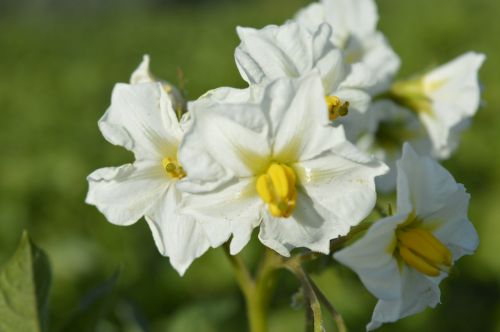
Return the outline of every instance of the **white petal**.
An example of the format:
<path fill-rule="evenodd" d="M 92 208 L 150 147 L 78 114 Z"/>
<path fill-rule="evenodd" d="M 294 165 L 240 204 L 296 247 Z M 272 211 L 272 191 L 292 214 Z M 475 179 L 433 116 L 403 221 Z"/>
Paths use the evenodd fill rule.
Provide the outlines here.
<path fill-rule="evenodd" d="M 238 27 L 237 31 L 242 43 L 238 47 L 235 55 L 238 66 L 243 77 L 247 79 L 249 83 L 259 83 L 282 77 L 298 77 L 302 74 L 310 71 L 313 65 L 313 51 L 312 38 L 311 34 L 297 24 L 290 21 L 281 26 L 270 25 L 260 30 Z"/>
<path fill-rule="evenodd" d="M 205 102 L 209 105 L 215 103 L 255 103 L 259 102 L 262 98 L 263 92 L 263 86 L 255 84 L 247 88 L 243 89 L 238 89 L 226 87 L 223 87 L 211 90 L 207 92 L 199 98 L 196 102 L 197 103 Z"/>
<path fill-rule="evenodd" d="M 394 257 L 392 251 L 396 242 L 395 231 L 398 225 L 405 220 L 406 215 L 397 215 L 380 220 L 373 224 L 364 236 L 353 244 L 335 253 L 333 257 L 357 273 L 360 279 L 370 292 L 380 299 L 391 300 L 397 299 L 401 297 L 402 287 L 402 282 L 397 260 Z"/>
<path fill-rule="evenodd" d="M 394 77 L 400 68 L 401 61 L 398 55 L 395 53 L 382 33 L 378 32 L 366 37 L 362 41 L 363 52 L 360 61 L 368 70 L 372 78 L 371 85 L 369 88 L 371 94 L 374 95 L 381 93 L 388 90 Z"/>
<path fill-rule="evenodd" d="M 372 321 L 367 325 L 367 330 L 372 330 L 380 327 L 383 323 L 390 322 L 394 322 L 400 319 L 422 311 L 427 307 L 433 308 L 439 303 L 440 293 L 439 288 L 422 274 L 411 268 L 404 266 L 402 271 L 403 291 L 401 298 L 393 300 L 379 300 L 372 315 Z"/>
<path fill-rule="evenodd" d="M 165 80 L 157 78 L 150 70 L 150 60 L 149 55 L 144 55 L 143 60 L 136 70 L 132 74 L 130 80 L 130 84 L 136 84 L 157 82 L 161 83 L 164 91 L 168 96 L 172 104 L 173 110 L 185 110 L 186 102 L 183 95 L 179 89 L 174 85 Z"/>
<path fill-rule="evenodd" d="M 274 158 L 283 162 L 294 162 L 300 160 L 307 160 L 316 156 L 329 149 L 337 143 L 345 140 L 342 131 L 326 125 L 328 121 L 327 116 L 327 108 L 322 90 L 321 82 L 318 75 L 310 75 L 303 79 L 299 80 L 280 79 L 271 84 L 266 91 L 263 102 L 264 111 L 269 115 L 271 127 L 271 135 L 274 141 L 273 152 Z"/>
<path fill-rule="evenodd" d="M 366 115 L 366 111 L 370 103 L 371 99 L 369 95 L 361 90 L 343 88 L 333 93 L 343 101 L 349 101 L 349 109 L 347 115 L 337 119 L 334 122 L 335 125 L 343 125 L 346 133 L 347 139 L 351 142 L 355 143 L 363 132 L 367 131 L 369 124 L 370 117 Z"/>
<path fill-rule="evenodd" d="M 244 177 L 252 176 L 260 173 L 263 168 L 267 166 L 270 153 L 267 122 L 258 105 L 241 103 L 237 104 L 230 104 L 216 103 L 210 104 L 203 101 L 190 104 L 190 110 L 192 117 L 192 123 L 185 135 L 179 153 L 180 161 L 189 176 L 179 184 L 183 190 L 187 190 L 191 192 L 209 191 L 216 187 L 233 176 Z"/>
<path fill-rule="evenodd" d="M 362 88 L 366 90 L 373 86 L 375 83 L 375 78 L 370 68 L 363 63 L 355 63 L 349 66 L 349 70 L 348 74 L 345 79 L 339 87 L 338 89 L 357 89 Z M 345 62 L 348 59 L 344 59 Z"/>
<path fill-rule="evenodd" d="M 480 100 L 478 78 L 478 71 L 485 59 L 485 55 L 472 52 L 469 52 L 434 70 L 425 76 L 424 81 L 426 92 L 430 95 L 433 100 L 439 100 L 446 101 L 456 106 L 456 113 L 471 116 L 476 112 Z"/>
<path fill-rule="evenodd" d="M 315 2 L 302 9 L 297 13 L 295 18 L 299 24 L 305 27 L 310 31 L 315 31 L 320 24 L 326 21 L 323 3 Z"/>
<path fill-rule="evenodd" d="M 424 221 L 424 225 L 429 228 L 440 241 L 452 251 L 454 260 L 458 259 L 464 255 L 473 253 L 477 248 L 479 241 L 477 233 L 472 224 L 468 219 L 467 214 L 469 203 L 470 195 L 466 193 L 463 185 L 458 185 L 456 191 L 452 194 L 448 196 L 448 200 L 445 205 L 441 209 L 430 215 Z"/>
<path fill-rule="evenodd" d="M 255 178 L 246 178 L 225 187 L 202 195 L 191 195 L 187 196 L 184 212 L 194 216 L 203 226 L 213 246 L 217 246 L 228 240 L 230 234 L 234 234 L 230 246 L 231 255 L 237 254 L 247 243 L 250 239 L 253 229 L 259 225 L 260 221 L 260 210 L 263 203 L 257 195 L 255 187 Z"/>
<path fill-rule="evenodd" d="M 144 55 L 142 61 L 135 71 L 132 74 L 130 79 L 130 83 L 132 84 L 147 83 L 151 83 L 157 81 L 157 80 L 152 74 L 150 71 L 150 60 L 149 55 Z"/>
<path fill-rule="evenodd" d="M 383 174 L 388 170 L 384 164 L 363 154 L 350 144 L 346 142 L 338 145 L 333 149 L 312 160 L 301 162 L 294 166 L 301 185 L 309 196 L 315 203 L 320 205 L 330 213 L 329 218 L 335 228 L 330 231 L 331 238 L 346 234 L 350 228 L 358 223 L 371 213 L 376 200 L 374 177 Z"/>
<path fill-rule="evenodd" d="M 163 90 L 160 83 L 145 83 L 136 85 L 116 84 L 113 92 L 111 105 L 99 122 L 99 127 L 104 136 L 110 143 L 122 146 L 135 153 L 136 159 L 156 159 L 171 156 L 176 156 L 177 146 L 182 135 L 177 119 L 169 98 Z"/>
<path fill-rule="evenodd" d="M 334 45 L 330 43 L 331 33 L 332 35 L 332 30 L 331 26 L 327 23 L 323 23 L 318 26 L 318 28 L 312 31 L 313 35 L 313 59 L 317 60 L 329 55 L 331 50 L 335 50 Z"/>
<path fill-rule="evenodd" d="M 175 185 L 172 185 L 158 202 L 151 208 L 146 217 L 148 223 L 152 232 L 156 244 L 161 254 L 169 257 L 172 265 L 179 273 L 182 276 L 194 260 L 206 252 L 211 245 L 206 234 L 200 223 L 190 216 L 180 213 L 179 208 L 181 200 L 181 193 L 176 190 Z"/>
<path fill-rule="evenodd" d="M 398 209 L 404 210 L 413 209 L 420 218 L 424 219 L 441 209 L 447 204 L 449 197 L 459 190 L 459 186 L 455 181 L 449 172 L 435 161 L 426 156 L 418 156 L 409 144 L 405 144 L 403 148 L 403 157 L 397 162 L 398 176 Z"/>
<path fill-rule="evenodd" d="M 161 164 L 161 161 L 138 161 L 133 164 L 128 164 L 120 167 L 112 168 L 103 168 L 95 171 L 87 177 L 89 184 L 89 190 L 86 199 L 86 203 L 94 205 L 103 213 L 110 222 L 119 225 L 129 225 L 134 223 L 149 211 L 149 210 L 162 195 L 170 183 Z"/>
<path fill-rule="evenodd" d="M 470 255 L 475 252 L 479 244 L 478 234 L 473 225 L 468 219 L 463 217 L 459 221 L 457 220 L 453 223 L 448 223 L 448 229 L 441 229 L 435 232 L 438 238 L 443 238 L 443 243 L 449 248 L 452 253 L 454 261 L 465 255 Z"/>
<path fill-rule="evenodd" d="M 374 0 L 325 0 L 320 3 L 314 3 L 298 12 L 295 20 L 313 34 L 321 24 L 328 23 L 333 30 L 330 40 L 334 45 L 343 51 L 346 61 L 351 64 L 362 65 L 366 73 L 361 85 L 355 86 L 365 88 L 373 95 L 387 90 L 400 65 L 399 57 L 392 49 L 382 33 L 376 31 L 378 16 Z"/>
<path fill-rule="evenodd" d="M 448 157 L 452 150 L 449 146 L 449 140 L 457 137 L 457 135 L 450 137 L 449 133 L 452 128 L 467 120 L 475 114 L 480 104 L 480 89 L 478 79 L 478 72 L 485 59 L 484 55 L 472 52 L 469 52 L 438 68 L 432 71 L 424 77 L 424 85 L 425 93 L 431 98 L 432 102 L 433 114 L 422 113 L 421 118 L 427 128 L 435 146 L 435 154 L 439 157 L 444 158 Z"/>
<path fill-rule="evenodd" d="M 333 48 L 329 48 L 325 55 L 325 56 L 318 58 L 314 68 L 317 69 L 321 76 L 325 95 L 335 95 L 336 90 L 343 84 L 347 77 L 350 77 L 352 67 L 346 63 L 341 51 Z M 359 88 L 358 86 L 352 87 Z"/>
<path fill-rule="evenodd" d="M 378 19 L 377 9 L 374 0 L 322 0 L 326 17 L 326 21 L 332 25 L 334 33 L 340 39 L 345 38 L 346 35 L 351 34 L 359 36 L 364 36 L 375 31 Z"/>
<path fill-rule="evenodd" d="M 341 50 L 335 48 L 331 41 L 331 26 L 327 23 L 320 23 L 314 30 L 308 31 L 295 22 L 290 21 L 281 26 L 268 26 L 260 30 L 248 28 L 238 28 L 238 33 L 242 41 L 235 54 L 238 67 L 242 76 L 251 84 L 268 82 L 282 77 L 298 78 L 309 74 L 313 71 L 318 71 L 322 79 L 325 95 L 332 95 L 347 77 L 347 84 L 343 87 L 352 89 L 367 88 L 371 87 L 373 83 L 369 72 L 358 68 L 350 77 L 351 67 L 345 62 Z"/>
<path fill-rule="evenodd" d="M 320 214 L 309 197 L 303 193 L 299 191 L 297 202 L 293 215 L 287 218 L 276 218 L 271 216 L 268 212 L 264 213 L 259 235 L 260 241 L 283 256 L 290 257 L 290 251 L 295 248 L 300 247 L 304 247 L 316 252 L 320 252 L 324 254 L 328 254 L 330 241 L 333 237 L 331 231 L 332 225 L 324 216 Z"/>
<path fill-rule="evenodd" d="M 235 58 L 237 67 L 239 72 L 243 79 L 251 85 L 254 84 L 266 83 L 268 79 L 265 73 L 258 62 L 247 52 L 240 46 L 235 49 Z"/>
<path fill-rule="evenodd" d="M 330 41 L 332 32 L 331 27 L 328 23 L 321 23 L 316 30 L 311 31 L 313 34 L 313 46 L 314 50 L 313 57 L 313 67 L 318 70 L 322 79 L 325 95 L 333 95 L 333 92 L 347 80 L 349 80 L 355 83 L 361 83 L 348 78 L 353 75 L 351 66 L 345 61 L 342 51 L 334 47 L 334 46 Z M 364 85 L 352 85 L 353 87 L 358 88 Z"/>

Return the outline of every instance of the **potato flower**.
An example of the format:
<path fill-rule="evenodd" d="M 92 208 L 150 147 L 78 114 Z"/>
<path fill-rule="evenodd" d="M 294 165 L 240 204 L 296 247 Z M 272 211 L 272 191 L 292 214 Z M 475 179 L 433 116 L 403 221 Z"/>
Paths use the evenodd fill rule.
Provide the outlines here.
<path fill-rule="evenodd" d="M 174 268 L 182 275 L 193 260 L 205 252 L 211 246 L 202 227 L 193 217 L 180 213 L 178 208 L 184 196 L 177 188 L 177 182 L 187 175 L 177 156 L 178 148 L 183 135 L 183 129 L 177 118 L 163 82 L 134 84 L 117 84 L 113 90 L 111 105 L 99 122 L 99 127 L 104 137 L 112 144 L 121 146 L 134 153 L 135 162 L 118 167 L 111 167 L 98 169 L 88 176 L 89 187 L 86 202 L 96 206 L 112 224 L 127 226 L 134 223 L 144 216 L 153 234 L 155 242 L 161 254 L 169 257 Z"/>
<path fill-rule="evenodd" d="M 294 80 L 283 78 L 262 87 L 261 98 L 256 102 L 256 96 L 249 90 L 238 92 L 225 89 L 221 93 L 213 92 L 189 105 L 192 121 L 181 145 L 179 159 L 189 176 L 179 182 L 179 188 L 192 194 L 186 200 L 184 211 L 204 223 L 212 245 L 222 244 L 231 237 L 230 252 L 235 255 L 247 244 L 254 228 L 260 227 L 259 238 L 261 242 L 284 256 L 288 256 L 293 248 L 305 247 L 318 252 L 329 253 L 330 240 L 346 233 L 370 213 L 375 203 L 374 177 L 384 173 L 387 169 L 385 165 L 368 156 L 361 153 L 345 139 L 343 128 L 329 127 L 321 80 L 318 75 L 309 75 L 304 78 Z M 227 102 L 219 97 L 228 93 L 233 96 Z"/>
<path fill-rule="evenodd" d="M 456 261 L 464 255 L 473 253 L 478 245 L 478 236 L 467 216 L 469 197 L 462 185 L 457 183 L 445 169 L 429 157 L 417 155 L 409 144 L 404 144 L 402 159 L 397 162 L 398 178 L 397 214 L 385 218 L 373 224 L 361 239 L 334 254 L 336 259 L 356 272 L 367 289 L 379 299 L 367 329 L 372 330 L 387 322 L 393 322 L 399 319 L 419 312 L 428 307 L 435 307 L 440 301 L 439 282 L 447 276 Z"/>

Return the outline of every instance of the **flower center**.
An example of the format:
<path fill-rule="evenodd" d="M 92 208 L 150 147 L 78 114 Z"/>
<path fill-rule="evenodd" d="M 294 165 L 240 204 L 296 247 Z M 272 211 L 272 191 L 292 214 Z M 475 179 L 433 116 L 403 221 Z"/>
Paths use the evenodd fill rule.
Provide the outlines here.
<path fill-rule="evenodd" d="M 427 95 L 423 79 L 421 78 L 412 79 L 403 81 L 399 81 L 393 84 L 389 92 L 390 98 L 398 104 L 411 110 L 417 114 L 422 113 L 433 114 L 432 107 L 432 102 L 429 96 Z"/>
<path fill-rule="evenodd" d="M 429 276 L 434 277 L 438 276 L 441 271 L 448 273 L 452 265 L 452 254 L 446 246 L 430 232 L 421 228 L 411 228 L 409 229 L 401 229 L 396 231 L 397 241 L 397 249 L 402 260 L 407 264 L 422 273 Z"/>
<path fill-rule="evenodd" d="M 333 121 L 338 118 L 347 115 L 349 106 L 349 102 L 348 101 L 342 102 L 340 98 L 336 96 L 327 96 L 326 95 L 325 100 L 327 104 L 329 119 L 331 121 Z"/>
<path fill-rule="evenodd" d="M 268 204 L 269 212 L 275 217 L 289 217 L 292 213 L 296 205 L 297 194 L 296 185 L 296 176 L 292 168 L 286 165 L 278 163 L 273 163 L 267 170 L 265 174 L 260 175 L 257 180 L 256 185 L 257 192 L 264 202 Z"/>
<path fill-rule="evenodd" d="M 182 167 L 175 158 L 174 158 L 167 157 L 162 160 L 162 164 L 164 169 L 169 177 L 173 178 L 180 179 L 186 176 L 186 174 L 183 169 Z"/>

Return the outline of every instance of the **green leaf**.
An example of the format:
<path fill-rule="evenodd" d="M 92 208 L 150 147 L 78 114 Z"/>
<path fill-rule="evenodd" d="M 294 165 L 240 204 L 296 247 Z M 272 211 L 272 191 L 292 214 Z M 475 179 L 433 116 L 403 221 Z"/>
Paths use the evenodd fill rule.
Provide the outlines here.
<path fill-rule="evenodd" d="M 62 332 L 92 332 L 96 331 L 98 325 L 102 318 L 104 318 L 111 308 L 114 298 L 114 292 L 120 273 L 118 269 L 112 276 L 87 294 L 81 302 L 79 307 L 59 331 Z"/>
<path fill-rule="evenodd" d="M 47 320 L 48 300 L 51 282 L 51 273 L 49 261 L 45 253 L 34 245 L 26 232 L 24 232 L 17 250 L 13 256 L 0 272 L 0 331 L 32 332 L 37 331 L 47 331 Z"/>

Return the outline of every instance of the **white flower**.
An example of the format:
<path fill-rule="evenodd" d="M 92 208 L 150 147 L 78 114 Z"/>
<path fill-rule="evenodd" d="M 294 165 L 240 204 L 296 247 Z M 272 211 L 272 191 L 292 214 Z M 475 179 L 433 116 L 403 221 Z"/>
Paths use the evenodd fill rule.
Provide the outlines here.
<path fill-rule="evenodd" d="M 300 80 L 280 79 L 265 87 L 260 102 L 253 102 L 251 94 L 246 92 L 249 102 L 223 102 L 218 98 L 210 102 L 209 97 L 191 104 L 192 124 L 181 145 L 179 157 L 189 176 L 179 183 L 179 187 L 192 193 L 186 202 L 185 211 L 207 224 L 212 245 L 224 243 L 232 235 L 230 250 L 232 254 L 238 253 L 249 241 L 253 228 L 260 226 L 259 240 L 266 245 L 286 257 L 294 247 L 306 247 L 317 252 L 328 253 L 330 240 L 349 231 L 350 227 L 358 223 L 369 214 L 375 202 L 374 177 L 387 171 L 385 165 L 361 153 L 346 141 L 342 128 L 334 128 L 327 125 L 326 106 L 319 76 L 313 75 Z"/>
<path fill-rule="evenodd" d="M 458 145 L 460 132 L 467 128 L 471 117 L 474 116 L 480 104 L 480 88 L 478 80 L 478 71 L 486 57 L 482 54 L 470 52 L 457 58 L 452 61 L 433 70 L 420 78 L 396 83 L 391 90 L 392 97 L 402 105 L 417 113 L 428 133 L 433 144 L 433 156 L 440 159 L 448 158 Z"/>
<path fill-rule="evenodd" d="M 364 236 L 353 244 L 334 254 L 335 258 L 356 272 L 365 286 L 379 299 L 374 311 L 371 322 L 367 327 L 368 331 L 374 329 L 386 322 L 394 322 L 401 318 L 420 312 L 428 306 L 435 307 L 440 299 L 439 282 L 447 276 L 455 261 L 464 255 L 473 253 L 478 245 L 477 233 L 467 217 L 469 197 L 462 185 L 457 183 L 449 173 L 435 161 L 428 157 L 417 155 L 408 144 L 404 144 L 403 157 L 397 164 L 398 174 L 398 189 L 397 214 L 383 219 L 373 224 Z"/>
<path fill-rule="evenodd" d="M 144 55 L 141 63 L 132 74 L 130 79 L 130 83 L 133 84 L 145 83 L 158 82 L 162 83 L 163 88 L 168 95 L 172 103 L 173 109 L 180 115 L 181 111 L 186 109 L 186 102 L 182 94 L 177 87 L 167 81 L 158 78 L 150 72 L 150 59 L 149 55 Z"/>
<path fill-rule="evenodd" d="M 292 20 L 280 26 L 270 25 L 260 30 L 249 28 L 238 27 L 237 31 L 241 41 L 235 52 L 236 61 L 241 75 L 250 85 L 269 82 L 281 77 L 298 78 L 309 74 L 313 71 L 318 71 L 321 77 L 323 88 L 322 90 L 328 104 L 328 110 L 331 120 L 335 120 L 339 115 L 348 110 L 349 116 L 339 119 L 338 123 L 345 123 L 350 129 L 347 133 L 349 139 L 354 138 L 359 134 L 357 128 L 364 128 L 359 122 L 363 120 L 363 114 L 366 110 L 370 102 L 370 96 L 363 90 L 371 84 L 370 79 L 360 66 L 353 67 L 345 62 L 341 51 L 335 48 L 330 39 L 332 32 L 331 27 L 326 23 L 317 26 L 315 30 L 311 32 Z"/>
<path fill-rule="evenodd" d="M 405 141 L 411 144 L 416 151 L 421 154 L 430 154 L 432 146 L 429 138 L 423 126 L 416 115 L 416 114 L 405 108 L 401 107 L 389 100 L 377 100 L 372 104 L 366 115 L 368 124 L 366 132 L 356 142 L 357 147 L 366 152 L 372 154 L 380 160 L 386 163 L 389 167 L 389 172 L 376 178 L 376 185 L 377 191 L 388 193 L 393 191 L 396 187 L 396 180 L 397 176 L 396 167 L 396 161 L 401 157 L 403 144 Z"/>
<path fill-rule="evenodd" d="M 134 153 L 135 159 L 134 163 L 116 167 L 98 169 L 88 176 L 89 188 L 86 202 L 97 207 L 111 223 L 119 225 L 131 225 L 144 216 L 152 231 L 157 246 L 162 255 L 169 256 L 172 265 L 182 275 L 193 260 L 205 252 L 210 245 L 203 229 L 192 217 L 179 213 L 178 207 L 184 195 L 177 189 L 176 182 L 185 176 L 185 172 L 177 159 L 178 148 L 184 132 L 177 119 L 170 100 L 161 83 L 143 83 L 134 85 L 117 84 L 113 90 L 111 106 L 99 121 L 99 128 L 106 139 L 112 144 L 122 146 Z"/>
<path fill-rule="evenodd" d="M 373 80 L 370 90 L 373 94 L 385 91 L 389 86 L 400 65 L 399 58 L 392 49 L 382 33 L 376 30 L 378 18 L 376 3 L 372 0 L 321 0 L 320 2 L 314 3 L 303 9 L 297 14 L 296 18 L 299 23 L 311 31 L 315 31 L 320 24 L 326 22 L 332 26 L 333 32 L 330 39 L 335 46 L 343 50 L 348 63 L 361 64 L 368 69 Z"/>

